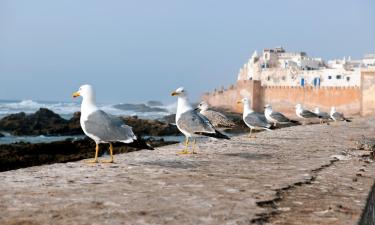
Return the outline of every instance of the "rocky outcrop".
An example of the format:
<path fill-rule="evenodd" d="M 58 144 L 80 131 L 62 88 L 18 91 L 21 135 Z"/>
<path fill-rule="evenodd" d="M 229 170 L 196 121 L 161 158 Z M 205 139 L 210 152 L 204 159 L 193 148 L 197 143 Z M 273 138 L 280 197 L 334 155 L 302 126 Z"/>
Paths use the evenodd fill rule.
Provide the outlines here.
<path fill-rule="evenodd" d="M 152 101 L 148 101 L 147 104 L 148 106 L 155 107 L 159 107 L 163 106 L 163 103 L 159 102 L 161 101 L 156 101 L 150 100 Z"/>
<path fill-rule="evenodd" d="M 132 117 L 124 117 L 122 118 L 126 124 L 132 127 L 135 134 L 139 135 L 156 136 L 177 135 L 181 135 L 180 131 L 178 130 L 176 126 L 169 123 L 162 122 L 157 120 L 139 119 L 138 117 L 134 116 Z"/>
<path fill-rule="evenodd" d="M 76 112 L 70 120 L 67 120 L 61 117 L 49 109 L 42 108 L 32 114 L 19 113 L 10 115 L 0 120 L 0 130 L 6 131 L 14 135 L 78 135 L 83 134 L 80 124 L 80 112 Z M 124 117 L 122 118 L 125 123 L 133 128 L 134 133 L 139 136 L 154 136 L 177 135 L 181 135 L 176 126 L 161 121 L 145 119 L 140 119 L 136 117 Z"/>
<path fill-rule="evenodd" d="M 116 104 L 118 105 L 114 105 L 114 108 L 120 109 L 126 111 L 143 112 L 167 112 L 167 110 L 163 108 L 157 107 L 151 107 L 145 104 Z"/>
<path fill-rule="evenodd" d="M 80 127 L 76 122 L 77 118 L 76 115 L 70 120 L 66 120 L 61 117 L 57 114 L 50 110 L 45 108 L 40 108 L 38 111 L 32 114 L 27 114 L 23 112 L 9 115 L 0 120 L 0 129 L 8 132 L 14 135 L 75 135 L 82 134 L 82 131 Z"/>
<path fill-rule="evenodd" d="M 10 170 L 27 167 L 47 164 L 68 162 L 94 157 L 95 142 L 87 138 L 85 139 L 73 141 L 69 139 L 57 142 L 32 144 L 28 143 L 18 143 L 6 145 L 0 145 L 0 172 Z M 114 143 L 114 154 L 129 152 L 138 150 L 140 149 L 121 143 Z M 158 147 L 174 143 L 176 142 L 167 142 L 162 139 L 146 139 L 145 141 L 153 147 Z M 108 145 L 102 144 L 100 147 L 100 155 L 107 153 Z"/>

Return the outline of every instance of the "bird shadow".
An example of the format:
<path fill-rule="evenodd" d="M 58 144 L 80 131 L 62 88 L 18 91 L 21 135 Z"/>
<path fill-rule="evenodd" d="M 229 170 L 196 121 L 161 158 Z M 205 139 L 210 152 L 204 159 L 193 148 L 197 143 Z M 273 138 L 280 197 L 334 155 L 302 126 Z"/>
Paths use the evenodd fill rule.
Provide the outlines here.
<path fill-rule="evenodd" d="M 230 153 L 224 154 L 222 155 L 233 157 L 238 157 L 251 160 L 256 160 L 271 159 L 272 157 L 272 155 L 270 154 L 261 154 L 245 152 L 241 152 L 237 153 Z"/>

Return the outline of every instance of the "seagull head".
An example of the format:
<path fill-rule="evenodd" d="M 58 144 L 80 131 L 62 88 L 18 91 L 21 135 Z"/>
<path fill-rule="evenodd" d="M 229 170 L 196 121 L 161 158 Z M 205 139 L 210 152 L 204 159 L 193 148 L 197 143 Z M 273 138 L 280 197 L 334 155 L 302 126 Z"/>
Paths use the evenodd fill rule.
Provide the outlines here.
<path fill-rule="evenodd" d="M 183 87 L 179 87 L 179 88 L 172 92 L 171 95 L 172 96 L 176 96 L 180 97 L 188 95 L 187 94 Z"/>
<path fill-rule="evenodd" d="M 249 100 L 247 98 L 243 98 L 243 99 L 237 101 L 237 104 L 242 104 L 240 103 L 245 104 L 249 104 Z"/>
<path fill-rule="evenodd" d="M 302 105 L 300 104 L 298 104 L 294 107 L 297 109 L 301 109 L 302 107 Z"/>
<path fill-rule="evenodd" d="M 204 101 L 203 100 L 200 104 L 199 102 L 198 109 L 203 110 L 207 110 L 209 107 L 208 103 Z"/>
<path fill-rule="evenodd" d="M 319 107 L 315 107 L 314 112 L 314 113 L 319 114 L 320 112 L 320 108 Z"/>
<path fill-rule="evenodd" d="M 264 107 L 265 109 L 269 109 L 272 110 L 272 106 L 268 104 L 267 103 Z"/>
<path fill-rule="evenodd" d="M 335 113 L 336 111 L 336 109 L 333 105 L 331 108 L 331 113 Z"/>
<path fill-rule="evenodd" d="M 73 98 L 75 98 L 81 96 L 83 98 L 88 98 L 93 99 L 95 95 L 95 93 L 93 87 L 91 85 L 85 84 L 86 85 L 82 85 L 77 92 L 73 93 Z"/>

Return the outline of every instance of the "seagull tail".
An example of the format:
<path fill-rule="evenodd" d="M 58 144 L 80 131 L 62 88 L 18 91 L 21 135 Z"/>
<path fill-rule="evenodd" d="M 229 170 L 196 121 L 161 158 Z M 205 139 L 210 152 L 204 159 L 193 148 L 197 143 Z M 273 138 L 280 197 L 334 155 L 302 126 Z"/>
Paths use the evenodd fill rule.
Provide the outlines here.
<path fill-rule="evenodd" d="M 352 120 L 347 118 L 345 118 L 343 119 L 347 122 L 352 122 Z"/>
<path fill-rule="evenodd" d="M 215 129 L 215 133 L 210 133 L 200 132 L 196 132 L 196 134 L 202 135 L 210 137 L 212 137 L 220 139 L 225 139 L 229 140 L 230 139 L 227 135 L 223 134 L 220 132 L 216 130 Z"/>
<path fill-rule="evenodd" d="M 126 145 L 128 146 L 140 149 L 153 150 L 155 149 L 143 139 L 138 137 L 137 139 L 136 139 L 132 142 Z"/>
<path fill-rule="evenodd" d="M 300 122 L 295 120 L 290 120 L 290 123 L 296 124 L 300 124 Z"/>

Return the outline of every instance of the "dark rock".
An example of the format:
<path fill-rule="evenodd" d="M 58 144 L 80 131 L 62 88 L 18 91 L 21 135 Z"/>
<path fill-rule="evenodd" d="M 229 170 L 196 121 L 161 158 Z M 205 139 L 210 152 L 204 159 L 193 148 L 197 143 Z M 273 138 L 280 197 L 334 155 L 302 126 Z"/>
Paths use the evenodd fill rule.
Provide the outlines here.
<path fill-rule="evenodd" d="M 147 105 L 153 107 L 157 107 L 164 106 L 162 105 L 164 104 L 159 101 L 149 101 L 148 100 Z"/>
<path fill-rule="evenodd" d="M 76 112 L 70 120 L 66 120 L 62 118 L 57 114 L 50 110 L 42 108 L 35 113 L 31 114 L 19 113 L 10 115 L 0 120 L 0 129 L 8 132 L 14 135 L 79 135 L 83 134 L 80 124 L 80 112 Z M 176 126 L 163 122 L 155 120 L 141 119 L 135 116 L 136 117 L 127 117 L 123 118 L 125 123 L 133 128 L 134 133 L 139 136 L 145 135 L 150 136 L 179 135 L 181 135 Z"/>
<path fill-rule="evenodd" d="M 75 141 L 70 140 L 48 143 L 28 144 L 30 143 L 18 143 L 6 145 L 0 145 L 0 172 L 10 170 L 27 167 L 41 165 L 45 164 L 60 163 L 80 160 L 82 159 L 94 157 L 95 150 L 95 142 L 87 138 L 86 139 Z M 120 143 L 114 143 L 114 154 L 129 152 L 139 150 L 139 149 L 125 145 L 127 144 Z M 144 140 L 153 147 L 159 147 L 164 145 L 176 143 L 177 142 L 167 142 L 163 140 L 148 139 Z M 108 149 L 108 145 L 102 144 L 100 146 L 100 155 L 104 154 Z"/>
<path fill-rule="evenodd" d="M 32 114 L 19 113 L 10 115 L 5 117 L 0 120 L 0 130 L 3 130 L 9 132 L 13 135 L 74 135 L 83 134 L 79 124 L 79 120 L 77 121 L 77 115 L 70 120 L 66 120 L 61 117 L 57 114 L 50 110 L 45 108 L 40 108 L 38 111 Z"/>
<path fill-rule="evenodd" d="M 175 122 L 175 120 L 176 114 L 170 114 L 172 115 L 168 115 L 161 118 L 160 121 L 170 124 L 172 123 L 173 125 Z"/>
<path fill-rule="evenodd" d="M 112 107 L 126 111 L 143 112 L 167 112 L 167 110 L 163 108 L 156 107 L 152 107 L 148 106 L 145 104 L 117 104 Z"/>
<path fill-rule="evenodd" d="M 141 119 L 136 118 L 138 117 L 124 117 L 122 118 L 125 123 L 133 128 L 133 132 L 138 135 L 158 136 L 175 135 L 181 135 L 180 131 L 179 131 L 175 125 L 173 125 L 163 122 L 155 120 Z"/>
<path fill-rule="evenodd" d="M 5 136 L 1 133 L 0 134 L 0 138 L 3 137 Z"/>

